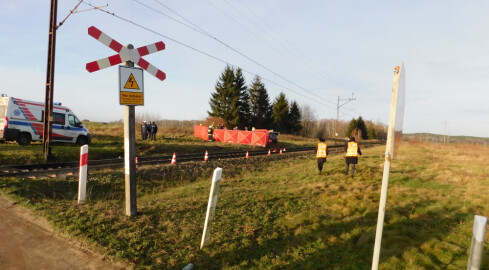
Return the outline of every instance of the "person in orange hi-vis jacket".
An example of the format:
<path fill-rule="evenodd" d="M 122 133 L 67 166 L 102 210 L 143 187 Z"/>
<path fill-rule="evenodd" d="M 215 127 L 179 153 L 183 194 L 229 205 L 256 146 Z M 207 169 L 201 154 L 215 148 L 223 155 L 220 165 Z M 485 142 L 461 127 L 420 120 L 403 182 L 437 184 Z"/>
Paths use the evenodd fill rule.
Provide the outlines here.
<path fill-rule="evenodd" d="M 325 143 L 325 139 L 323 138 L 319 138 L 319 143 L 317 144 L 316 151 L 315 150 L 316 155 L 319 173 L 320 176 L 322 171 L 323 167 L 323 164 L 326 162 L 327 156 L 329 152 L 327 144 Z"/>
<path fill-rule="evenodd" d="M 346 156 L 345 154 L 346 162 L 346 170 L 345 174 L 348 175 L 348 174 L 350 163 L 352 167 L 351 172 L 351 177 L 354 177 L 355 167 L 355 166 L 358 162 L 358 156 L 362 154 L 360 148 L 358 144 L 355 140 L 355 137 L 352 136 L 346 143 L 345 146 L 345 150 Z"/>

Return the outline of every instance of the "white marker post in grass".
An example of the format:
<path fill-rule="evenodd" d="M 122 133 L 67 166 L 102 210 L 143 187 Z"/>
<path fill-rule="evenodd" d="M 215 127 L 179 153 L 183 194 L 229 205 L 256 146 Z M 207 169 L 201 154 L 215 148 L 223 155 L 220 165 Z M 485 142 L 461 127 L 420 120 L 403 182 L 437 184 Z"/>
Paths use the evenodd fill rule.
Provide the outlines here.
<path fill-rule="evenodd" d="M 86 197 L 86 189 L 87 175 L 88 153 L 88 145 L 83 145 L 80 149 L 80 156 L 79 175 L 78 196 L 78 204 L 82 203 L 85 201 Z"/>
<path fill-rule="evenodd" d="M 481 265 L 483 246 L 487 223 L 487 218 L 482 216 L 475 215 L 473 227 L 473 234 L 471 242 L 471 246 L 470 250 L 468 263 L 467 270 L 476 270 L 480 269 L 480 263 Z"/>
<path fill-rule="evenodd" d="M 399 145 L 401 140 L 405 98 L 405 79 L 406 75 L 403 63 L 401 66 L 395 66 L 394 77 L 389 124 L 388 129 L 387 137 L 385 158 L 379 206 L 378 218 L 376 232 L 372 265 L 372 270 L 376 270 L 378 269 L 383 228 L 388 186 L 391 160 L 398 151 Z"/>
<path fill-rule="evenodd" d="M 211 235 L 210 233 L 217 203 L 218 197 L 218 192 L 221 178 L 222 174 L 222 168 L 217 167 L 214 171 L 213 175 L 211 189 L 208 204 L 203 234 L 200 247 L 201 249 L 210 241 Z"/>

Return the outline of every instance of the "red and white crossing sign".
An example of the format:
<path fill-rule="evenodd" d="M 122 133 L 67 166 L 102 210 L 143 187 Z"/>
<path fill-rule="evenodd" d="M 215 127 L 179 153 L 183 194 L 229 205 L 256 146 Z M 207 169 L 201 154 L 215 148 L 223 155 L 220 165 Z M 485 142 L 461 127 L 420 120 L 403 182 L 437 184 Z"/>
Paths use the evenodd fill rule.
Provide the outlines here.
<path fill-rule="evenodd" d="M 89 73 L 128 61 L 131 61 L 139 66 L 162 81 L 166 79 L 166 74 L 142 58 L 144 56 L 165 49 L 165 45 L 162 41 L 135 49 L 130 49 L 124 46 L 95 27 L 93 26 L 88 28 L 88 34 L 110 48 L 118 53 L 118 54 L 91 62 L 86 64 L 86 69 Z"/>

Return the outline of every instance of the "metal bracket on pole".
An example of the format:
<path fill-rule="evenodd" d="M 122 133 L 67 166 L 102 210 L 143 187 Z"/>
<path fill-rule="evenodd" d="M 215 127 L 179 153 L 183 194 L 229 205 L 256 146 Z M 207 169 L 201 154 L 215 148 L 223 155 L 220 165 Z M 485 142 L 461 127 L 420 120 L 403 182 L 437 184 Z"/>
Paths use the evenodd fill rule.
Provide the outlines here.
<path fill-rule="evenodd" d="M 333 127 L 334 132 L 334 136 L 336 139 L 337 133 L 337 127 L 339 120 L 339 111 L 340 107 L 341 107 L 350 102 L 356 100 L 355 96 L 354 98 L 354 93 L 352 93 L 352 97 L 347 99 L 340 99 L 339 95 L 338 97 L 337 106 L 337 113 L 336 122 L 334 124 L 334 129 Z M 347 101 L 342 104 L 340 106 L 340 101 Z"/>

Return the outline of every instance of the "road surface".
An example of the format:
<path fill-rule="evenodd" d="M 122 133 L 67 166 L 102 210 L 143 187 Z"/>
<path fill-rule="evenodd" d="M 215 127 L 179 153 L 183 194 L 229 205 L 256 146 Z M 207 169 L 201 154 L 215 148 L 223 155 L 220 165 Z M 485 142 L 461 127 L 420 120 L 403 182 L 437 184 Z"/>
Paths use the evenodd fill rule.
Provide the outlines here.
<path fill-rule="evenodd" d="M 11 199 L 0 193 L 0 269 L 18 270 L 31 269 L 68 269 L 72 270 L 83 269 L 130 269 L 119 262 L 116 263 L 106 256 L 96 253 L 91 247 L 84 244 L 79 241 L 64 237 L 54 232 L 47 222 L 43 218 L 33 215 L 32 211 L 13 202 Z"/>

